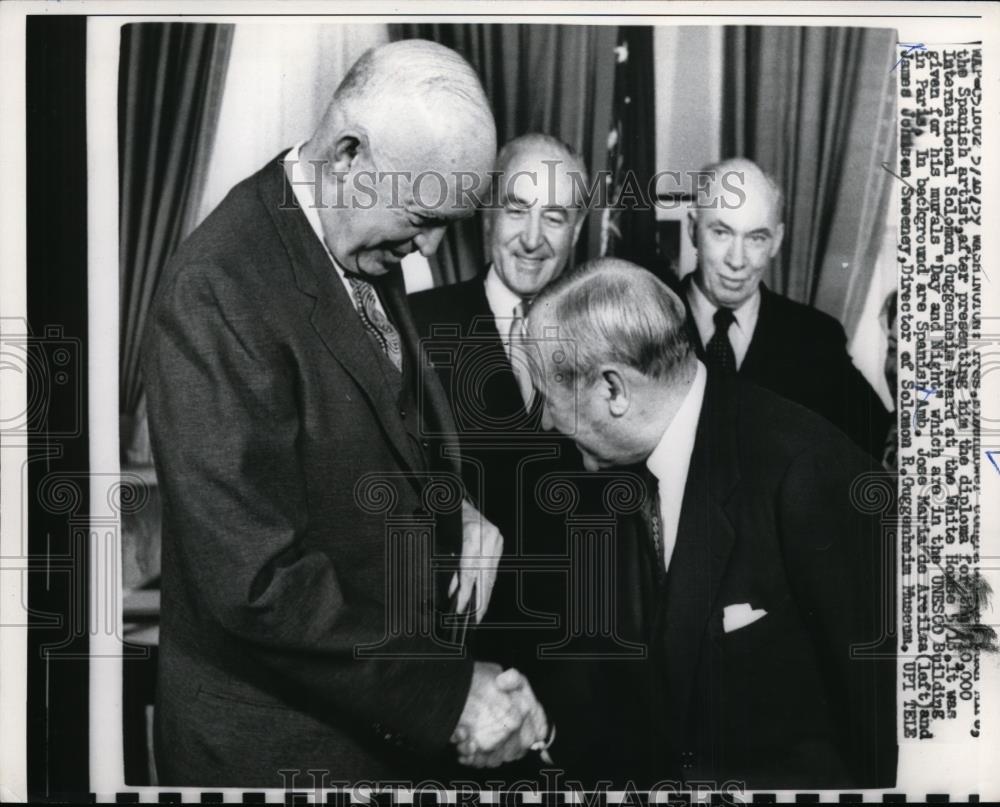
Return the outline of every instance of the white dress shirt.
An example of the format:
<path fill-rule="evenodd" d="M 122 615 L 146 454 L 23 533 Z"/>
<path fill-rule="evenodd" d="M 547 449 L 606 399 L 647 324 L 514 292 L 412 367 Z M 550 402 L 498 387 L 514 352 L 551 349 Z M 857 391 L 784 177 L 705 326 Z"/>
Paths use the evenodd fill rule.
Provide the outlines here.
<path fill-rule="evenodd" d="M 523 299 L 505 285 L 491 264 L 484 283 L 486 297 L 502 344 L 513 372 L 526 410 L 530 410 L 534 399 L 534 391 L 528 366 L 532 361 L 530 349 L 526 347 L 523 337 L 527 305 Z M 511 332 L 519 312 L 521 316 L 521 326 L 520 359 L 515 359 L 512 355 Z"/>
<path fill-rule="evenodd" d="M 760 305 L 760 288 L 739 307 L 733 310 L 734 320 L 727 333 L 733 350 L 737 370 L 741 367 L 750 345 L 757 322 Z M 687 286 L 687 297 L 696 326 L 703 346 L 707 346 L 715 332 L 714 316 L 717 308 L 710 302 L 692 277 Z"/>
<path fill-rule="evenodd" d="M 508 359 L 510 359 L 510 328 L 515 315 L 515 308 L 523 303 L 522 298 L 507 287 L 500 278 L 492 264 L 489 269 L 484 283 L 487 300 L 495 322 L 496 327 Z"/>
<path fill-rule="evenodd" d="M 661 533 L 664 558 L 664 568 L 668 569 L 676 542 L 677 532 L 686 483 L 704 396 L 707 373 L 704 365 L 698 360 L 695 378 L 677 412 L 646 462 L 647 469 L 657 478 L 660 504 Z"/>
<path fill-rule="evenodd" d="M 305 141 L 301 141 L 292 147 L 284 159 L 285 169 L 297 202 L 327 254 L 347 292 L 350 300 L 357 311 L 359 304 L 355 297 L 351 284 L 343 269 L 326 244 L 318 211 L 315 205 L 313 176 L 307 176 L 300 160 L 300 150 Z M 384 316 L 384 310 L 377 294 L 374 296 L 376 306 Z"/>

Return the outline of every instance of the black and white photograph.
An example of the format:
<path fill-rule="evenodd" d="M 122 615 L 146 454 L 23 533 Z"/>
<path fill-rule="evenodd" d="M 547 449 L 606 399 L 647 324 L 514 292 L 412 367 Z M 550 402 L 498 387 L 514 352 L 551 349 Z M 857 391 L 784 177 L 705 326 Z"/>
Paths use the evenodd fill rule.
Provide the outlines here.
<path fill-rule="evenodd" d="M 0 785 L 6 797 L 48 801 L 334 798 L 595 792 L 747 802 L 759 794 L 974 799 L 1000 794 L 1000 660 L 993 593 L 1000 584 L 1000 302 L 995 283 L 997 172 L 999 13 L 989 4 L 728 4 L 590 3 L 389 5 L 4 3 L 4 150 L 15 194 L 2 207 L 3 565 Z"/>

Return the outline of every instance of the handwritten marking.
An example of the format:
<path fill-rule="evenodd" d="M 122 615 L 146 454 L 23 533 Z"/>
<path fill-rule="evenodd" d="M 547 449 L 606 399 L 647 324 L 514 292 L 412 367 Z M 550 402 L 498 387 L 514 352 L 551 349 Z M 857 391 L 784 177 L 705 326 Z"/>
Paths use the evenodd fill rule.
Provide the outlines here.
<path fill-rule="evenodd" d="M 915 388 L 918 393 L 925 393 L 927 397 L 917 400 L 911 420 L 911 424 L 915 432 L 918 427 L 916 421 L 921 408 L 927 404 L 928 400 L 936 394 L 937 390 L 933 388 L 925 388 L 917 386 Z"/>
<path fill-rule="evenodd" d="M 926 46 L 922 43 L 916 43 L 912 44 L 908 43 L 899 43 L 899 46 L 907 46 L 907 49 L 903 53 L 900 58 L 893 66 L 889 72 L 893 72 L 903 60 L 906 56 L 915 51 L 927 51 Z"/>
<path fill-rule="evenodd" d="M 995 469 L 1000 473 L 1000 465 L 997 460 L 996 455 L 1000 454 L 1000 450 L 986 450 L 986 455 Z"/>
<path fill-rule="evenodd" d="M 886 171 L 909 187 L 912 191 L 917 189 L 905 179 L 896 174 L 889 168 L 888 163 L 883 161 L 881 165 Z"/>

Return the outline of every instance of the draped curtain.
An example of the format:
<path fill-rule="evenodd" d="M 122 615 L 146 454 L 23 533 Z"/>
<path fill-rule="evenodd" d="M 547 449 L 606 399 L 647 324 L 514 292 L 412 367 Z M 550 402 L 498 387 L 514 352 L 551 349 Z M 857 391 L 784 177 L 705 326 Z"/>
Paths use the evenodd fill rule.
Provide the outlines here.
<path fill-rule="evenodd" d="M 729 27 L 725 33 L 722 157 L 747 156 L 775 177 L 785 192 L 785 241 L 767 279 L 770 286 L 793 299 L 813 305 L 840 319 L 849 335 L 854 332 L 869 288 L 884 235 L 892 178 L 882 165 L 895 165 L 895 31 L 891 29 L 830 28 Z"/>
<path fill-rule="evenodd" d="M 214 209 L 234 185 L 258 170 L 281 151 L 310 136 L 321 118 L 336 88 L 352 64 L 366 49 L 387 42 L 388 36 L 385 24 L 248 23 L 237 23 L 227 70 L 213 155 L 203 196 L 198 204 L 198 222 Z"/>
<path fill-rule="evenodd" d="M 540 131 L 560 138 L 578 150 L 586 161 L 593 177 L 607 165 L 606 141 L 611 119 L 617 28 L 613 26 L 582 26 L 503 24 L 390 24 L 390 39 L 422 38 L 435 41 L 459 51 L 473 66 L 479 74 L 496 119 L 499 144 L 527 132 Z M 479 273 L 485 261 L 480 216 L 450 228 L 432 263 L 437 285 L 468 279 Z M 586 255 L 600 224 L 593 216 L 584 227 L 578 246 L 578 256 Z"/>
<path fill-rule="evenodd" d="M 231 25 L 180 23 L 142 23 L 123 26 L 119 80 L 120 320 L 120 412 L 123 417 L 123 446 L 129 445 L 141 400 L 139 353 L 148 308 L 162 269 L 177 245 L 192 227 L 210 156 L 233 29 Z"/>

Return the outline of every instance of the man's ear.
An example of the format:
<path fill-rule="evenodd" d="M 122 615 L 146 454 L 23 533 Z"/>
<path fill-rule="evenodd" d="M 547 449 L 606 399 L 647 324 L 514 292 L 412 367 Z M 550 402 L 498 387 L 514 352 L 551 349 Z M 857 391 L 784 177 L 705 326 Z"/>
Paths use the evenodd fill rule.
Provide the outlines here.
<path fill-rule="evenodd" d="M 697 238 L 697 211 L 693 210 L 689 210 L 687 214 L 687 222 L 688 226 L 687 229 L 689 237 L 694 247 L 697 249 L 698 245 Z"/>
<path fill-rule="evenodd" d="M 780 249 L 783 240 L 784 232 L 784 223 L 779 223 L 775 229 L 775 234 L 769 252 L 769 258 L 774 258 Z"/>
<path fill-rule="evenodd" d="M 334 143 L 331 153 L 331 161 L 330 170 L 335 174 L 345 174 L 351 170 L 363 150 L 367 145 L 367 141 L 363 134 L 347 130 L 340 133 Z"/>
<path fill-rule="evenodd" d="M 607 403 L 609 413 L 614 417 L 621 417 L 627 413 L 630 407 L 630 389 L 626 378 L 619 368 L 614 366 L 605 366 L 600 373 L 601 393 Z"/>

